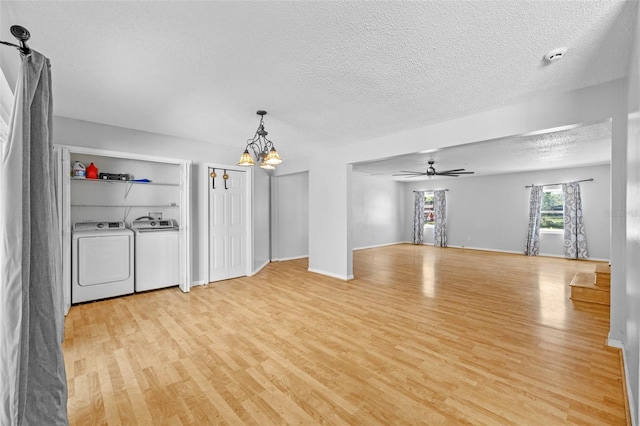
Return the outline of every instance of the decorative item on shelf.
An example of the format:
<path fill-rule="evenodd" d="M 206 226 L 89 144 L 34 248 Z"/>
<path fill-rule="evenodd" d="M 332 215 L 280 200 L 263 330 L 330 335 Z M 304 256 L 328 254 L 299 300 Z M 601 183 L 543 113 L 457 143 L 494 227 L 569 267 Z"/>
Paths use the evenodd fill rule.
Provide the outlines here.
<path fill-rule="evenodd" d="M 103 173 L 99 173 L 99 179 L 104 180 L 110 180 L 129 181 L 132 177 L 128 174 L 123 174 Z"/>
<path fill-rule="evenodd" d="M 253 138 L 247 140 L 247 144 L 239 162 L 238 165 L 243 166 L 251 166 L 255 165 L 254 160 L 249 151 L 250 147 L 254 155 L 255 161 L 259 162 L 261 168 L 268 170 L 273 170 L 275 167 L 283 162 L 276 150 L 272 142 L 265 137 L 269 134 L 264 128 L 263 119 L 267 112 L 259 109 L 256 113 L 261 116 L 259 125 Z"/>
<path fill-rule="evenodd" d="M 89 179 L 98 179 L 98 173 L 99 169 L 97 168 L 93 162 L 87 167 L 86 172 L 86 178 Z"/>
<path fill-rule="evenodd" d="M 75 161 L 73 165 L 72 172 L 72 177 L 78 179 L 85 179 L 86 177 L 86 169 L 84 165 L 78 161 Z"/>

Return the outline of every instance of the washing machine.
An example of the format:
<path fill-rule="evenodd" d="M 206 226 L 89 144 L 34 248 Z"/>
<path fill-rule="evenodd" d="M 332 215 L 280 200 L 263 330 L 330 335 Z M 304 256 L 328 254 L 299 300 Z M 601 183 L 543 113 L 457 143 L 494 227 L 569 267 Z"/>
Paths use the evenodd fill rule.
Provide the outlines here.
<path fill-rule="evenodd" d="M 72 303 L 79 303 L 129 294 L 133 293 L 135 288 L 134 263 L 134 234 L 131 230 L 126 228 L 124 222 L 76 222 L 73 227 L 72 238 L 72 282 L 71 295 Z"/>
<path fill-rule="evenodd" d="M 131 227 L 135 235 L 135 291 L 138 292 L 180 285 L 179 227 L 173 219 L 161 220 L 148 217 L 142 217 L 132 222 Z"/>

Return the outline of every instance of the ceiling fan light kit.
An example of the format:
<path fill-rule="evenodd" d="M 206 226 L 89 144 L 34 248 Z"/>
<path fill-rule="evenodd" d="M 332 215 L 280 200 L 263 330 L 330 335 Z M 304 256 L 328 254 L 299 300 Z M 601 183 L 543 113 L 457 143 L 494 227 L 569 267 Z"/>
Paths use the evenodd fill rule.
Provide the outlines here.
<path fill-rule="evenodd" d="M 274 170 L 276 166 L 283 162 L 271 141 L 265 137 L 269 134 L 264 128 L 264 124 L 263 119 L 267 112 L 263 110 L 259 110 L 255 113 L 261 117 L 259 125 L 253 138 L 247 140 L 247 144 L 238 164 L 240 166 L 254 166 L 256 161 L 260 163 L 260 167 L 266 170 Z M 253 154 L 253 158 L 250 152 L 250 148 Z"/>
<path fill-rule="evenodd" d="M 435 161 L 430 159 L 428 162 L 429 166 L 425 172 L 406 171 L 402 171 L 392 175 L 395 176 L 403 176 L 409 178 L 409 177 L 426 176 L 430 178 L 434 176 L 439 176 L 458 177 L 461 175 L 470 174 L 474 174 L 474 172 L 469 172 L 464 169 L 454 169 L 437 172 L 433 165 Z"/>

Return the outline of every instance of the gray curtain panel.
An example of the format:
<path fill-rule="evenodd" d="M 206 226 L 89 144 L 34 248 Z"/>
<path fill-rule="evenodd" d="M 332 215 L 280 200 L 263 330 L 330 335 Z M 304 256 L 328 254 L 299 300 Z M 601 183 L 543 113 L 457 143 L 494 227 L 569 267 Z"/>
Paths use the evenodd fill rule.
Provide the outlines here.
<path fill-rule="evenodd" d="M 446 191 L 442 190 L 434 191 L 434 212 L 435 216 L 434 227 L 434 246 L 441 247 L 447 247 L 447 235 L 446 237 L 447 229 L 446 206 Z"/>
<path fill-rule="evenodd" d="M 527 237 L 525 251 L 525 255 L 532 256 L 537 256 L 539 253 L 539 236 L 541 216 L 541 210 L 543 190 L 542 186 L 533 185 L 531 189 L 529 208 L 529 221 Z"/>
<path fill-rule="evenodd" d="M 425 197 L 423 191 L 416 191 L 414 194 L 415 198 L 414 203 L 413 233 L 413 238 L 412 240 L 413 244 L 423 244 L 424 232 L 424 215 Z"/>
<path fill-rule="evenodd" d="M 580 186 L 578 182 L 571 182 L 562 185 L 564 204 L 564 252 L 566 258 L 577 259 L 585 259 L 588 257 L 587 244 L 583 220 L 581 196 Z"/>
<path fill-rule="evenodd" d="M 68 425 L 66 376 L 61 345 L 63 325 L 63 302 L 60 249 L 53 161 L 51 72 L 49 59 L 33 50 L 29 55 L 22 57 L 21 74 L 17 85 L 8 141 L 2 148 L 1 191 L 1 231 L 0 252 L 2 281 L 0 300 L 0 425 Z"/>

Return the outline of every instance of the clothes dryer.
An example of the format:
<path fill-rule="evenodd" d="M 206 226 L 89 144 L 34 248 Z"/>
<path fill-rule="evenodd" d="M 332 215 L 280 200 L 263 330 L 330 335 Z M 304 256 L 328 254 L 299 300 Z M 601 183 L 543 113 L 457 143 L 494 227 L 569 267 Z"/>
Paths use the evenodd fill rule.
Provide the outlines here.
<path fill-rule="evenodd" d="M 132 231 L 125 228 L 124 222 L 78 222 L 73 225 L 72 244 L 72 282 L 71 295 L 72 303 L 79 303 L 134 293 L 134 235 Z"/>

